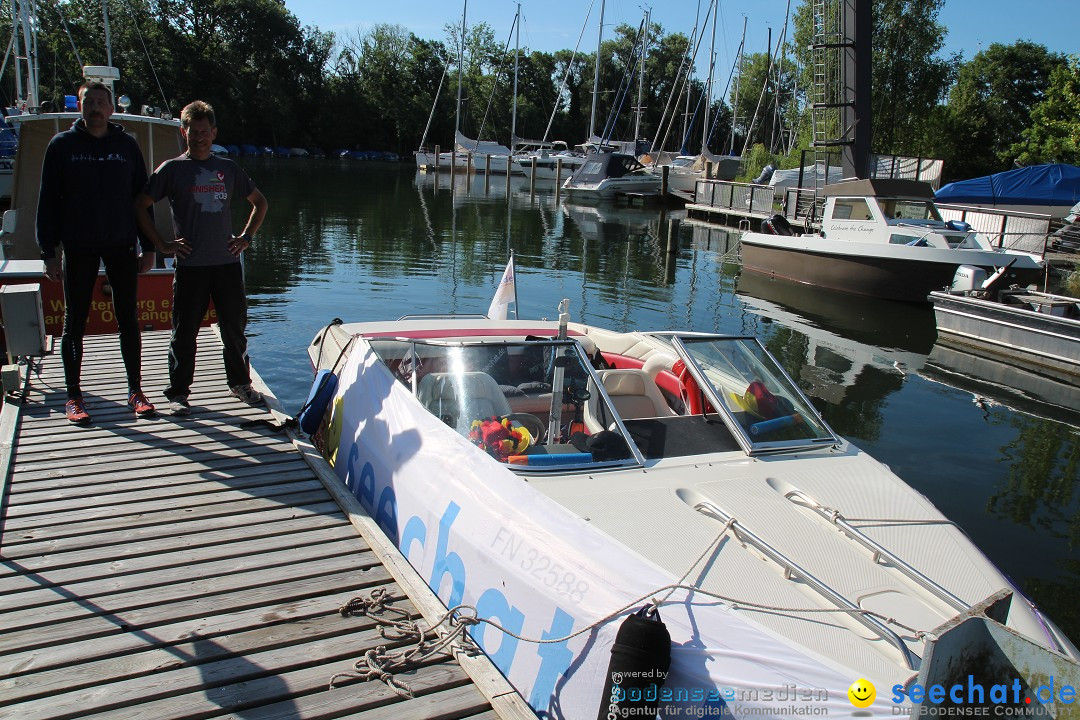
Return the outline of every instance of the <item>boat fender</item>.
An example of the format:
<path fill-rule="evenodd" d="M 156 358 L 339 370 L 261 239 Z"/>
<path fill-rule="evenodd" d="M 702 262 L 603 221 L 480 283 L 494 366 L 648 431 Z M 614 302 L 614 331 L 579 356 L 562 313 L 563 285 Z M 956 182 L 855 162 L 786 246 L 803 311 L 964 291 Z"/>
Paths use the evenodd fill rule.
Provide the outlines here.
<path fill-rule="evenodd" d="M 328 369 L 322 369 L 317 374 L 305 403 L 298 416 L 299 427 L 306 435 L 312 435 L 318 428 L 324 416 L 326 410 L 334 396 L 337 388 L 338 380 L 337 376 Z"/>
<path fill-rule="evenodd" d="M 622 621 L 612 648 L 604 690 L 598 713 L 598 720 L 631 717 L 655 718 L 658 710 L 660 690 L 666 680 L 671 660 L 671 640 L 670 635 L 655 606 L 648 604 Z"/>

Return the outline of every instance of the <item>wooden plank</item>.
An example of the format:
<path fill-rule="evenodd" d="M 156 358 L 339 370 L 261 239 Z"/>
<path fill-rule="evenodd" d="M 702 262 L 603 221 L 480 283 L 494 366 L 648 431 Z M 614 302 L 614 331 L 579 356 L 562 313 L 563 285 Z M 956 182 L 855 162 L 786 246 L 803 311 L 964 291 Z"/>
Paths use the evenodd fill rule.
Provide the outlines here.
<path fill-rule="evenodd" d="M 5 546 L 3 553 L 6 560 L 17 560 L 22 568 L 34 572 L 36 562 L 44 563 L 43 567 L 49 567 L 54 560 L 62 565 L 68 557 L 79 552 L 103 553 L 112 551 L 123 556 L 123 548 L 162 539 L 188 537 L 193 541 L 205 534 L 223 529 L 242 531 L 262 525 L 307 517 L 317 520 L 342 517 L 338 506 L 328 499 L 320 502 L 322 493 L 316 493 L 316 501 L 310 504 L 284 505 L 277 503 L 238 513 L 228 513 L 198 517 L 185 516 L 181 522 L 136 527 L 122 525 L 117 529 L 108 529 Z M 10 569 L 0 559 L 0 573 L 19 571 Z M 82 529 L 90 530 L 85 524 Z"/>
<path fill-rule="evenodd" d="M 178 720 L 182 718 L 204 718 L 229 713 L 246 718 L 250 708 L 264 704 L 268 701 L 293 702 L 293 718 L 304 718 L 292 698 L 318 692 L 350 694 L 351 717 L 357 717 L 369 709 L 392 705 L 399 709 L 399 719 L 410 720 L 409 700 L 398 695 L 384 683 L 375 681 L 340 688 L 330 691 L 326 689 L 329 678 L 335 673 L 351 666 L 348 662 L 334 662 L 326 664 L 297 669 L 238 683 L 208 688 L 198 692 L 158 700 L 153 704 L 154 720 Z M 457 665 L 443 663 L 423 665 L 413 672 L 401 674 L 400 678 L 408 683 L 417 692 L 424 693 L 430 689 L 453 688 L 468 682 L 469 678 Z M 99 714 L 77 716 L 87 718 L 117 720 L 146 720 L 136 707 L 113 707 Z"/>
<path fill-rule="evenodd" d="M 127 575 L 139 587 L 147 587 L 144 583 L 149 577 L 158 582 L 165 579 L 172 583 L 177 572 L 197 573 L 204 576 L 227 560 L 242 558 L 246 560 L 259 556 L 277 557 L 273 553 L 289 551 L 301 556 L 310 551 L 319 552 L 315 546 L 346 541 L 355 541 L 355 532 L 348 524 L 325 528 L 307 528 L 249 539 L 236 539 L 232 542 L 218 543 L 197 547 L 184 547 L 148 555 L 136 555 L 128 558 L 110 557 L 101 562 L 51 570 L 43 574 L 38 572 L 0 579 L 0 595 L 7 607 L 17 607 L 22 593 L 60 587 L 79 593 L 80 597 L 93 597 L 91 588 L 96 586 L 98 579 L 109 578 L 109 592 L 115 592 L 126 584 L 120 579 Z"/>
<path fill-rule="evenodd" d="M 63 511 L 69 511 L 71 507 L 85 507 L 94 504 L 89 498 L 99 495 L 117 498 L 116 504 L 133 501 L 135 493 L 143 493 L 149 498 L 157 491 L 164 489 L 177 496 L 182 492 L 186 494 L 198 494 L 198 486 L 221 489 L 235 489 L 260 483 L 254 482 L 260 478 L 266 481 L 270 475 L 282 483 L 287 475 L 296 481 L 311 474 L 306 467 L 293 454 L 293 458 L 245 465 L 220 467 L 209 473 L 188 472 L 183 467 L 174 467 L 171 472 L 155 473 L 151 464 L 136 471 L 115 474 L 95 483 L 94 478 L 68 479 L 54 479 L 55 489 L 50 494 L 48 482 L 35 483 L 34 491 L 24 491 L 14 494 L 13 505 L 27 505 L 57 500 L 69 500 Z"/>
<path fill-rule="evenodd" d="M 146 608 L 125 613 L 126 631 L 118 634 L 116 624 L 107 618 L 93 617 L 65 624 L 63 633 L 50 643 L 23 643 L 0 655 L 0 675 L 13 677 L 54 668 L 66 668 L 75 665 L 179 642 L 193 633 L 209 637 L 255 625 L 272 624 L 306 616 L 317 607 L 320 613 L 330 614 L 356 594 L 369 592 L 376 587 L 384 587 L 403 609 L 415 614 L 413 606 L 383 569 L 375 568 L 365 573 L 352 571 L 332 573 L 271 586 L 216 595 L 210 600 L 215 614 L 207 615 L 207 600 L 202 598 Z"/>
<path fill-rule="evenodd" d="M 193 592 L 208 595 L 217 591 L 208 588 L 230 587 L 234 578 L 240 582 L 265 584 L 268 580 L 288 577 L 298 566 L 303 567 L 325 560 L 349 557 L 363 558 L 366 566 L 377 562 L 369 551 L 351 556 L 348 541 L 332 541 L 305 548 L 302 553 L 288 549 L 205 562 L 201 564 L 113 577 L 108 575 L 70 583 L 62 587 L 44 587 L 11 594 L 4 597 L 6 608 L 4 623 L 7 628 L 32 627 L 90 614 L 114 613 L 145 606 L 152 602 L 167 602 L 178 593 Z"/>
<path fill-rule="evenodd" d="M 365 720 L 454 720 L 473 716 L 490 710 L 490 704 L 472 685 L 466 684 L 450 687 L 430 683 L 425 675 L 409 681 L 415 697 L 382 705 L 365 707 L 360 716 Z M 346 685 L 331 690 L 326 690 L 276 703 L 245 709 L 241 713 L 222 716 L 239 720 L 294 720 L 299 717 L 309 720 L 320 720 L 342 717 L 355 708 L 354 685 Z"/>
<path fill-rule="evenodd" d="M 19 571 L 0 564 L 0 582 L 21 572 L 49 573 L 49 579 L 55 582 L 57 578 L 56 571 L 91 564 L 166 553 L 183 550 L 187 551 L 212 546 L 318 529 L 347 526 L 348 522 L 335 506 L 332 511 L 323 515 L 291 516 L 283 513 L 258 524 L 250 525 L 238 525 L 231 522 L 224 527 L 197 529 L 186 525 L 176 527 L 170 535 L 137 541 L 103 543 L 66 552 L 54 550 L 29 556 L 19 561 Z"/>
<path fill-rule="evenodd" d="M 324 502 L 327 496 L 322 486 L 306 485 L 302 491 L 262 497 L 233 497 L 224 502 L 191 508 L 185 507 L 166 507 L 132 516 L 113 516 L 93 518 L 78 522 L 48 526 L 32 525 L 16 529 L 8 528 L 6 521 L 2 529 L 9 530 L 2 536 L 5 557 L 10 557 L 9 548 L 18 547 L 23 543 L 36 543 L 76 537 L 123 528 L 132 530 L 184 521 L 212 518 L 228 517 L 236 514 L 260 512 L 269 508 L 296 507 Z"/>
<path fill-rule="evenodd" d="M 5 528 L 7 532 L 53 525 L 63 525 L 107 518 L 142 516 L 152 513 L 179 509 L 175 500 L 165 499 L 133 503 L 115 507 L 97 507 L 69 510 L 66 514 L 40 516 L 32 515 L 21 517 L 11 512 L 5 522 Z M 277 496 L 290 497 L 295 494 L 317 489 L 317 480 L 305 480 L 295 482 L 248 488 L 242 491 L 224 491 L 209 495 L 187 498 L 180 510 L 186 513 L 194 506 L 227 504 L 250 497 L 269 498 Z"/>
<path fill-rule="evenodd" d="M 335 670 L 345 670 L 368 649 L 382 644 L 391 649 L 404 643 L 387 641 L 375 630 L 368 628 L 352 632 L 344 631 L 351 619 L 338 617 L 339 630 L 310 643 L 270 649 L 218 660 L 214 659 L 222 650 L 217 639 L 199 637 L 179 656 L 182 661 L 175 667 L 144 676 L 52 695 L 48 697 L 19 704 L 17 717 L 21 720 L 34 720 L 38 718 L 77 717 L 108 711 L 111 717 L 135 716 L 125 714 L 124 707 L 139 713 L 147 712 L 138 705 L 153 701 L 154 718 L 186 717 L 208 704 L 227 709 L 252 702 L 253 697 L 268 700 L 279 700 L 296 692 L 300 688 L 284 680 L 283 675 L 299 670 L 314 669 L 303 678 L 313 687 L 326 684 Z M 373 694 L 392 693 L 381 683 L 369 684 L 363 689 L 374 690 Z M 464 676 L 459 667 L 447 673 Z"/>
<path fill-rule="evenodd" d="M 275 623 L 255 622 L 251 612 L 247 613 L 248 626 L 222 628 L 218 620 L 217 632 L 209 634 L 205 625 L 197 631 L 185 622 L 183 632 L 177 636 L 175 625 L 155 629 L 153 635 L 157 643 L 140 651 L 88 662 L 82 660 L 74 667 L 62 667 L 0 679 L 0 696 L 7 702 L 20 702 L 113 682 L 141 677 L 179 666 L 196 658 L 201 663 L 304 643 L 314 642 L 330 636 L 370 629 L 376 626 L 374 620 L 360 616 L 346 623 L 326 597 L 304 601 L 301 612 L 293 611 L 289 620 Z M 173 631 L 172 642 L 163 642 L 162 631 Z M 379 636 L 364 636 L 380 644 L 387 642 Z M 209 639 L 213 644 L 199 649 L 196 644 Z"/>

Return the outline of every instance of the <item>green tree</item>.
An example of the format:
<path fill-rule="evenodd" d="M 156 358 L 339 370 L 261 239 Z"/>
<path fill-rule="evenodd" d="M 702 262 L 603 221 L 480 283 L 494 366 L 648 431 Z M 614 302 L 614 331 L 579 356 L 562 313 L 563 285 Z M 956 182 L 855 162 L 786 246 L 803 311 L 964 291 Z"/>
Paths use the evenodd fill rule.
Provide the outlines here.
<path fill-rule="evenodd" d="M 956 82 L 949 94 L 949 134 L 953 141 L 944 160 L 950 176 L 957 178 L 975 177 L 1011 168 L 1015 157 L 1013 147 L 1020 141 L 1023 129 L 1030 124 L 1032 110 L 1044 99 L 1053 71 L 1066 63 L 1063 56 L 1049 52 L 1045 46 L 1027 41 L 1019 41 L 1011 45 L 993 44 L 960 67 Z"/>
<path fill-rule="evenodd" d="M 1067 63 L 1060 65 L 1052 71 L 1044 99 L 1032 108 L 1030 124 L 1022 130 L 1020 141 L 1009 150 L 1021 165 L 1055 162 L 1080 164 L 1080 55 L 1072 55 Z"/>

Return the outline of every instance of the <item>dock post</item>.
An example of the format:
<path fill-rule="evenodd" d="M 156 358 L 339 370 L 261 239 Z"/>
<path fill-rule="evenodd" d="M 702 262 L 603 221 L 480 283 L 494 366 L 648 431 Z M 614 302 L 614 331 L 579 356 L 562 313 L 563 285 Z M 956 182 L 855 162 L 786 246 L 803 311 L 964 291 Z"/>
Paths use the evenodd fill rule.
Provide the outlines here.
<path fill-rule="evenodd" d="M 487 154 L 485 157 L 485 171 L 484 186 L 485 194 L 487 194 L 489 187 L 489 180 L 491 172 L 491 155 Z"/>
<path fill-rule="evenodd" d="M 661 197 L 666 199 L 669 189 L 669 177 L 670 165 L 664 165 L 660 167 L 662 171 L 661 176 Z"/>
<path fill-rule="evenodd" d="M 556 201 L 560 199 L 562 179 L 561 177 L 562 173 L 562 158 L 556 158 L 556 172 L 555 195 Z"/>
<path fill-rule="evenodd" d="M 456 148 L 451 152 L 451 164 L 450 168 L 451 178 L 451 188 L 453 188 L 455 179 L 456 171 L 456 163 L 457 153 Z"/>
<path fill-rule="evenodd" d="M 472 175 L 474 171 L 473 158 L 473 152 L 468 152 L 466 156 L 466 176 L 467 178 Z"/>
<path fill-rule="evenodd" d="M 508 158 L 508 166 L 506 175 L 505 180 L 505 192 L 508 202 L 511 194 L 511 176 L 509 160 Z"/>
<path fill-rule="evenodd" d="M 435 161 L 434 166 L 437 173 L 440 169 L 440 154 L 441 148 L 438 144 L 435 147 Z"/>
<path fill-rule="evenodd" d="M 713 169 L 713 161 L 705 161 L 705 177 L 711 180 L 714 176 Z"/>
<path fill-rule="evenodd" d="M 537 164 L 535 156 L 530 170 L 530 195 L 535 194 L 535 187 Z"/>

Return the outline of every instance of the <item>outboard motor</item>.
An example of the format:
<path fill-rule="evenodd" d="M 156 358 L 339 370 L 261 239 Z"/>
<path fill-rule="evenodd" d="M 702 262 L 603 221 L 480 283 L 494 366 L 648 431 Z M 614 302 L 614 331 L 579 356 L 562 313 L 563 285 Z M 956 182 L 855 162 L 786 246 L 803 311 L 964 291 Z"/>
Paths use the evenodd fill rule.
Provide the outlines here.
<path fill-rule="evenodd" d="M 761 225 L 761 229 L 763 233 L 787 236 L 794 235 L 792 227 L 786 218 L 780 214 L 774 214 L 772 217 L 762 221 Z"/>
<path fill-rule="evenodd" d="M 969 265 L 962 265 L 957 268 L 950 286 L 950 291 L 957 292 L 970 293 L 975 291 L 982 290 L 987 278 L 987 274 L 985 270 L 981 268 Z"/>

